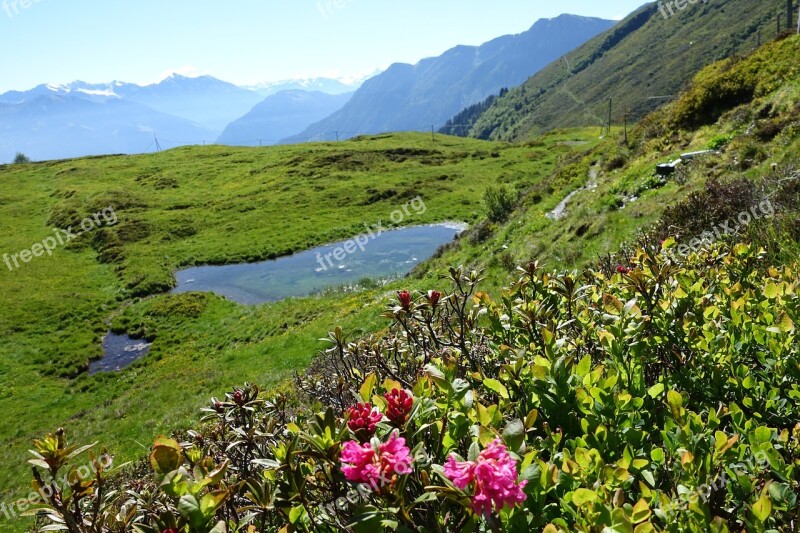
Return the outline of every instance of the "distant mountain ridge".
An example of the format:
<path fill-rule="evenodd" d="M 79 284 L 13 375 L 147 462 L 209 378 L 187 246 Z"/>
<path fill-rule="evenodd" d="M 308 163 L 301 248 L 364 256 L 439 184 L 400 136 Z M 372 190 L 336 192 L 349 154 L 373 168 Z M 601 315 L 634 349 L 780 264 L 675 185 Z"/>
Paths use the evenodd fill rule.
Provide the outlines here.
<path fill-rule="evenodd" d="M 228 125 L 246 116 L 265 99 L 260 93 L 207 76 L 192 78 L 174 74 L 160 82 L 145 86 L 117 81 L 106 83 L 91 83 L 77 81 L 66 84 L 42 84 L 25 91 L 9 91 L 0 95 L 0 162 L 11 161 L 18 150 L 35 160 L 55 159 L 112 153 L 138 153 L 153 147 L 156 137 L 162 147 L 169 148 L 181 145 L 214 142 Z M 276 122 L 283 120 L 285 127 L 268 138 L 291 135 L 339 108 L 347 99 L 339 95 L 331 97 L 316 93 L 308 99 L 310 109 L 306 119 L 296 108 L 276 109 L 277 114 L 285 112 L 283 117 L 274 116 Z M 285 123 L 291 115 L 298 119 L 293 128 Z M 326 106 L 312 101 L 330 101 Z"/>
<path fill-rule="evenodd" d="M 553 128 L 593 125 L 600 127 L 607 121 L 609 101 L 612 105 L 612 124 L 622 124 L 624 120 L 635 121 L 665 102 L 684 87 L 697 71 L 716 60 L 754 49 L 760 40 L 765 41 L 775 36 L 775 17 L 786 5 L 781 1 L 716 0 L 692 4 L 668 17 L 663 16 L 658 2 L 651 2 L 636 10 L 613 28 L 594 38 L 533 76 L 520 86 L 478 108 L 465 111 L 451 120 L 453 126 L 446 132 L 493 140 L 522 140 Z"/>
<path fill-rule="evenodd" d="M 177 139 L 186 144 L 198 144 L 206 140 L 212 141 L 214 133 L 198 124 L 170 115 L 158 112 L 146 106 L 118 98 L 93 99 L 74 94 L 52 94 L 33 97 L 17 104 L 0 104 L 0 161 L 11 161 L 18 150 L 34 160 L 60 159 L 94 155 L 121 153 L 140 153 L 154 147 L 156 132 L 166 145 L 168 139 Z"/>
<path fill-rule="evenodd" d="M 571 15 L 562 15 L 553 19 L 540 19 L 527 31 L 518 35 L 505 35 L 479 46 L 456 46 L 438 57 L 424 59 L 415 65 L 397 63 L 391 66 L 385 72 L 366 81 L 343 109 L 285 141 L 293 142 L 310 138 L 331 139 L 335 130 L 355 133 L 375 133 L 418 129 L 432 125 L 439 127 L 463 108 L 480 101 L 504 88 L 521 84 L 533 74 L 571 50 L 614 25 L 615 21 Z"/>
<path fill-rule="evenodd" d="M 285 137 L 295 134 L 307 126 L 328 116 L 345 105 L 352 96 L 352 92 L 341 94 L 328 94 L 316 91 L 288 90 L 269 96 L 245 115 L 228 125 L 217 140 L 218 144 L 249 146 L 275 144 Z"/>
<path fill-rule="evenodd" d="M 94 84 L 78 81 L 67 84 L 42 84 L 28 91 L 10 91 L 0 96 L 0 103 L 19 104 L 40 96 L 59 95 L 72 95 L 100 101 L 112 99 L 122 99 L 147 106 L 157 111 L 179 117 L 202 125 L 207 128 L 221 130 L 231 121 L 241 116 L 263 99 L 259 94 L 209 76 L 191 78 L 175 74 L 158 83 L 144 86 L 135 84 L 115 81 L 108 83 Z"/>
<path fill-rule="evenodd" d="M 322 77 L 303 79 L 294 79 L 260 83 L 242 87 L 258 93 L 265 97 L 286 91 L 298 91 L 319 92 L 331 95 L 337 95 L 356 91 L 366 80 L 383 72 L 380 69 L 367 76 L 356 78 L 328 78 Z"/>

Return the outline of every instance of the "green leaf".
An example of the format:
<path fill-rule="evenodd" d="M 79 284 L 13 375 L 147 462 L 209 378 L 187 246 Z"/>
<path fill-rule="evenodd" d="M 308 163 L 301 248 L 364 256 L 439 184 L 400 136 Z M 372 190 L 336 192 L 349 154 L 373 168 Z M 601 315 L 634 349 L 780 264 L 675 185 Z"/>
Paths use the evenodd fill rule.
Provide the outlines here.
<path fill-rule="evenodd" d="M 207 519 L 212 519 L 217 510 L 224 502 L 227 498 L 227 491 L 215 491 L 205 494 L 200 501 L 200 509 L 203 515 Z"/>
<path fill-rule="evenodd" d="M 765 492 L 760 498 L 752 507 L 753 515 L 761 522 L 765 522 L 770 515 L 772 511 L 772 503 L 768 495 Z"/>
<path fill-rule="evenodd" d="M 459 400 L 463 398 L 471 389 L 470 383 L 460 378 L 455 378 L 451 384 L 451 387 L 453 391 L 455 400 Z"/>
<path fill-rule="evenodd" d="M 156 472 L 160 474 L 166 474 L 175 470 L 182 464 L 182 452 L 179 443 L 173 439 L 169 439 L 164 437 L 160 437 L 156 439 L 153 451 L 150 456 L 150 461 L 151 465 Z"/>
<path fill-rule="evenodd" d="M 581 379 L 588 375 L 591 370 L 592 359 L 590 355 L 587 355 L 580 361 L 575 370 L 575 372 Z"/>
<path fill-rule="evenodd" d="M 644 499 L 640 499 L 637 503 L 633 508 L 632 515 L 632 519 L 635 524 L 637 524 L 646 520 L 649 519 L 652 513 L 648 504 Z"/>
<path fill-rule="evenodd" d="M 764 291 L 764 295 L 769 299 L 773 299 L 777 298 L 778 294 L 778 289 L 777 285 L 769 281 L 765 286 Z"/>
<path fill-rule="evenodd" d="M 174 498 L 179 498 L 189 492 L 189 485 L 185 469 L 180 468 L 166 474 L 160 485 L 160 489 L 166 494 Z"/>
<path fill-rule="evenodd" d="M 525 424 L 524 424 L 527 430 L 533 427 L 539 415 L 538 410 L 532 409 L 527 415 L 525 420 Z"/>
<path fill-rule="evenodd" d="M 589 502 L 593 502 L 597 500 L 597 496 L 596 492 L 588 489 L 580 488 L 573 492 L 572 498 L 572 502 L 579 507 Z"/>
<path fill-rule="evenodd" d="M 424 372 L 434 378 L 445 379 L 444 373 L 432 364 L 425 365 Z"/>
<path fill-rule="evenodd" d="M 296 524 L 305 514 L 305 509 L 303 505 L 299 505 L 292 508 L 289 513 L 289 520 L 291 524 Z"/>
<path fill-rule="evenodd" d="M 509 422 L 504 429 L 502 434 L 503 438 L 509 449 L 513 452 L 519 453 L 524 444 L 525 438 L 525 428 L 523 423 L 520 419 L 516 419 Z"/>
<path fill-rule="evenodd" d="M 436 492 L 430 491 L 432 492 L 426 492 L 421 495 L 415 499 L 413 503 L 414 505 L 434 501 L 436 501 L 438 497 Z"/>
<path fill-rule="evenodd" d="M 469 461 L 476 462 L 478 458 L 480 451 L 480 446 L 478 442 L 473 442 L 470 447 L 468 452 L 468 456 L 467 460 Z"/>
<path fill-rule="evenodd" d="M 789 316 L 785 311 L 781 311 L 777 321 L 776 322 L 777 326 L 781 333 L 789 333 L 794 332 L 795 328 L 795 324 Z"/>
<path fill-rule="evenodd" d="M 653 448 L 650 453 L 651 459 L 655 462 L 660 464 L 664 462 L 665 456 L 663 449 L 659 448 Z"/>
<path fill-rule="evenodd" d="M 665 389 L 665 385 L 662 383 L 658 383 L 653 386 L 648 390 L 648 394 L 651 398 L 655 399 L 661 396 Z"/>
<path fill-rule="evenodd" d="M 200 509 L 200 505 L 196 497 L 190 494 L 180 497 L 178 504 L 178 510 L 183 517 L 187 518 L 193 528 L 199 529 L 204 525 L 205 519 Z"/>
<path fill-rule="evenodd" d="M 505 399 L 509 399 L 509 394 L 507 389 L 499 380 L 488 378 L 483 380 L 483 384 L 490 390 L 496 393 L 501 397 Z"/>
<path fill-rule="evenodd" d="M 210 533 L 227 533 L 227 528 L 224 522 L 223 521 L 219 521 L 209 532 Z"/>
<path fill-rule="evenodd" d="M 762 444 L 770 442 L 772 438 L 772 430 L 765 426 L 760 426 L 755 430 L 754 435 L 758 443 Z"/>
<path fill-rule="evenodd" d="M 681 394 L 674 390 L 670 390 L 667 394 L 667 402 L 675 418 L 679 418 L 682 406 L 682 398 Z"/>
<path fill-rule="evenodd" d="M 488 427 L 492 426 L 498 414 L 498 409 L 497 405 L 491 405 L 485 408 L 482 404 L 478 403 L 477 404 L 478 419 L 481 425 Z"/>
<path fill-rule="evenodd" d="M 362 385 L 359 390 L 359 393 L 363 402 L 370 402 L 374 388 L 377 378 L 374 373 L 370 373 L 367 377 Z"/>

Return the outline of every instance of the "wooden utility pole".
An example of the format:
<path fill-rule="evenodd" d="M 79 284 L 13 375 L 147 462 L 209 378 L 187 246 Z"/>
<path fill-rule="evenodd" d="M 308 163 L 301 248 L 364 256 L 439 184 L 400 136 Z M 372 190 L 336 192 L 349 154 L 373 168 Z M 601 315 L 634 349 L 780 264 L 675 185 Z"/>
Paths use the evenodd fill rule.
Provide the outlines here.
<path fill-rule="evenodd" d="M 627 121 L 629 110 L 629 108 L 626 108 L 624 115 L 624 141 L 627 148 L 628 142 Z"/>
<path fill-rule="evenodd" d="M 435 142 L 435 127 L 433 124 L 431 127 L 432 139 L 432 141 Z"/>
<path fill-rule="evenodd" d="M 613 99 L 609 98 L 608 113 L 607 127 L 608 127 L 607 131 L 610 136 L 611 130 L 611 125 L 612 105 L 612 100 Z"/>
<path fill-rule="evenodd" d="M 787 18 L 787 31 L 791 29 L 793 24 L 793 17 L 794 7 L 793 0 L 786 0 L 787 2 L 787 14 L 786 12 Z"/>

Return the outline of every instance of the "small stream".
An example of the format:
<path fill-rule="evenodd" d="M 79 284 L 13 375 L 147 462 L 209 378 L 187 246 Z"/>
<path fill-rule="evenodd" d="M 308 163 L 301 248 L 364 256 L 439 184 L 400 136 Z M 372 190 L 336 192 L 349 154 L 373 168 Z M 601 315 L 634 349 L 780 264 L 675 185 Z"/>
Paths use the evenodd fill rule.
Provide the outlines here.
<path fill-rule="evenodd" d="M 575 196 L 579 193 L 585 190 L 593 191 L 597 189 L 597 178 L 599 173 L 599 169 L 597 166 L 593 166 L 589 172 L 589 177 L 587 185 L 576 190 L 567 195 L 553 210 L 546 214 L 547 218 L 558 221 L 567 215 L 567 207 Z"/>

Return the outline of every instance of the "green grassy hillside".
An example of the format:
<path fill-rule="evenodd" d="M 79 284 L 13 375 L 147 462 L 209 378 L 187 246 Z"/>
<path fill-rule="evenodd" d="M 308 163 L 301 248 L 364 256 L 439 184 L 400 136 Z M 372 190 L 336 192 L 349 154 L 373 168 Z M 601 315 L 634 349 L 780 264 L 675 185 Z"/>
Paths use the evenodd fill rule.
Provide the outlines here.
<path fill-rule="evenodd" d="M 128 301 L 112 317 L 116 328 L 154 332 L 160 349 L 133 369 L 101 383 L 79 378 L 97 398 L 116 391 L 108 406 L 123 415 L 101 430 L 106 413 L 90 411 L 68 427 L 71 442 L 92 442 L 85 429 L 113 445 L 138 420 L 154 431 L 164 428 L 156 413 L 166 413 L 173 437 L 154 440 L 150 464 L 141 463 L 117 480 L 128 492 L 102 500 L 93 485 L 75 512 L 54 511 L 70 519 L 76 515 L 118 531 L 137 523 L 142 531 L 221 532 L 252 527 L 257 531 L 358 531 L 661 532 L 796 531 L 800 490 L 800 377 L 798 271 L 800 260 L 800 97 L 799 36 L 768 44 L 754 54 L 710 66 L 697 75 L 686 92 L 628 132 L 614 131 L 600 142 L 586 132 L 561 131 L 498 151 L 494 163 L 504 171 L 525 160 L 561 156 L 549 174 L 531 172 L 508 191 L 493 182 L 482 220 L 411 277 L 383 289 L 246 308 L 198 294 Z M 276 380 L 294 365 L 305 364 L 325 322 L 332 331 L 326 350 L 288 387 L 273 389 Z M 65 443 L 60 433 L 39 442 L 39 476 L 54 463 L 69 470 L 81 462 L 61 460 Z M 205 405 L 203 422 L 186 431 L 190 393 L 203 387 L 220 398 Z M 250 384 L 231 389 L 218 383 L 239 374 L 268 386 L 269 392 Z M 667 176 L 658 176 L 655 165 L 680 158 L 684 160 Z"/>
<path fill-rule="evenodd" d="M 669 205 L 703 191 L 710 181 L 730 182 L 741 178 L 753 181 L 753 187 L 769 187 L 796 174 L 800 149 L 800 92 L 800 36 L 765 45 L 747 57 L 717 63 L 700 72 L 675 102 L 652 114 L 628 132 L 628 143 L 622 130 L 616 128 L 598 145 L 577 150 L 562 161 L 554 175 L 532 187 L 520 201 L 519 209 L 506 224 L 485 223 L 482 230 L 462 239 L 462 245 L 436 265 L 441 268 L 446 262 L 490 269 L 490 274 L 535 260 L 550 268 L 591 264 L 604 255 L 615 251 L 619 242 L 635 240 L 642 229 L 656 223 Z M 714 204 L 697 205 L 683 217 L 697 219 L 685 236 L 690 238 L 721 222 L 721 213 L 736 215 Z M 719 151 L 681 165 L 674 177 L 662 178 L 656 175 L 656 165 L 676 160 L 684 153 L 712 148 Z M 576 193 L 568 200 L 563 218 L 554 221 L 546 217 L 567 195 L 551 194 L 554 186 Z M 683 219 L 673 229 L 661 224 L 662 237 L 687 224 Z M 537 146 L 536 138 L 527 144 Z"/>
<path fill-rule="evenodd" d="M 258 149 L 186 148 L 145 156 L 97 158 L 1 167 L 0 225 L 3 229 L 0 251 L 18 252 L 50 235 L 52 226 L 73 222 L 110 204 L 120 219 L 118 226 L 91 234 L 15 270 L 0 272 L 0 334 L 0 394 L 4 408 L 0 434 L 7 455 L 0 471 L 4 499 L 21 495 L 27 469 L 24 463 L 32 438 L 62 425 L 77 442 L 103 441 L 122 460 L 141 457 L 155 435 L 191 426 L 209 397 L 247 380 L 272 389 L 309 365 L 327 331 L 338 325 L 354 337 L 388 327 L 378 311 L 397 288 L 425 290 L 442 286 L 441 277 L 452 264 L 486 270 L 480 289 L 496 293 L 516 266 L 537 259 L 543 267 L 564 269 L 595 263 L 656 222 L 656 233 L 676 235 L 683 241 L 735 214 L 742 190 L 759 200 L 764 191 L 776 192 L 776 205 L 796 206 L 800 111 L 800 84 L 795 63 L 800 37 L 768 45 L 751 57 L 713 66 L 697 76 L 690 90 L 662 111 L 646 118 L 624 138 L 620 129 L 601 139 L 597 129 L 555 131 L 524 143 L 515 144 L 409 134 L 376 136 L 341 143 Z M 364 224 L 384 219 L 399 205 L 417 194 L 424 198 L 428 211 L 412 224 L 456 219 L 470 222 L 474 228 L 408 279 L 382 288 L 329 294 L 252 307 L 240 306 L 210 295 L 165 295 L 173 270 L 186 265 L 235 262 L 270 257 L 359 233 Z M 122 373 L 87 376 L 87 361 L 100 355 L 100 338 L 111 327 L 121 332 L 144 334 L 155 340 L 150 355 Z M 487 187 L 506 187 L 516 199 L 515 209 L 489 222 L 482 196 Z M 667 180 L 657 179 L 654 165 L 711 145 L 720 152 L 689 162 Z M 797 254 L 797 236 L 765 251 L 778 263 Z M 708 187 L 713 178 L 753 184 L 731 189 Z M 572 192 L 561 219 L 546 218 Z M 737 98 L 718 98 L 722 88 Z M 22 527 L 23 521 L 13 521 L 5 529 Z M 789 235 L 798 225 L 790 216 Z"/>
<path fill-rule="evenodd" d="M 3 497 L 18 493 L 27 476 L 24 461 L 30 441 L 46 429 L 61 426 L 86 438 L 99 433 L 124 458 L 138 457 L 153 434 L 189 424 L 210 393 L 247 379 L 274 386 L 307 366 L 332 322 L 363 331 L 380 328 L 380 321 L 367 308 L 386 294 L 377 288 L 356 294 L 337 293 L 254 307 L 241 306 L 213 297 L 158 295 L 173 284 L 172 271 L 186 265 L 249 261 L 282 255 L 364 232 L 364 224 L 387 223 L 392 211 L 420 194 L 428 210 L 403 222 L 411 225 L 458 219 L 473 224 L 486 216 L 481 197 L 487 186 L 502 185 L 522 191 L 551 174 L 559 157 L 575 150 L 574 141 L 597 143 L 594 131 L 554 134 L 535 147 L 412 134 L 384 135 L 340 143 L 264 148 L 193 147 L 148 155 L 105 157 L 0 167 L 0 251 L 15 254 L 52 235 L 52 226 L 70 225 L 103 208 L 113 205 L 119 224 L 87 234 L 12 271 L 0 263 L 0 394 L 4 407 L 0 435 L 7 457 L 0 467 Z M 155 339 L 150 355 L 123 373 L 87 376 L 88 361 L 101 355 L 100 339 L 111 328 Z"/>
<path fill-rule="evenodd" d="M 626 114 L 629 121 L 635 121 L 665 102 L 662 97 L 677 94 L 698 70 L 714 61 L 756 48 L 760 37 L 762 43 L 776 36 L 776 14 L 785 12 L 785 2 L 776 0 L 713 0 L 689 5 L 666 19 L 655 2 L 647 4 L 622 21 L 614 28 L 585 44 L 494 101 L 480 116 L 460 117 L 452 122 L 460 125 L 471 119 L 468 135 L 485 139 L 522 140 L 554 127 L 599 126 L 607 122 L 608 102 L 612 99 L 612 123 L 622 125 Z M 466 134 L 463 129 L 453 133 Z"/>

